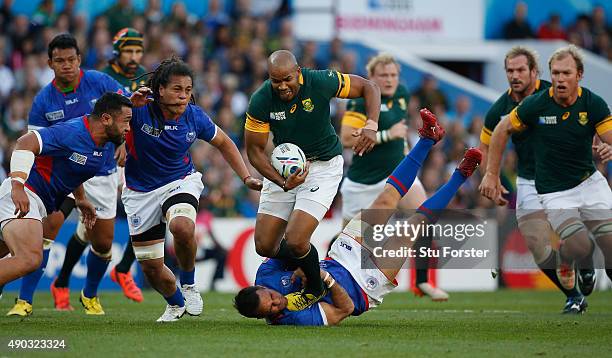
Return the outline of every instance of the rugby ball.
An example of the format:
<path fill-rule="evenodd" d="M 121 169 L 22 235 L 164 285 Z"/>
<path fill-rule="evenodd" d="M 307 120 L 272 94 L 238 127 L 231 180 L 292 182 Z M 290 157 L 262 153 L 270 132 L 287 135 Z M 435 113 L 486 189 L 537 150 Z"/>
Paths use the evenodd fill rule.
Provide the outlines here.
<path fill-rule="evenodd" d="M 296 171 L 298 168 L 304 170 L 306 159 L 304 153 L 297 145 L 290 143 L 283 143 L 275 147 L 271 155 L 271 161 L 272 165 L 280 175 L 286 178 Z"/>

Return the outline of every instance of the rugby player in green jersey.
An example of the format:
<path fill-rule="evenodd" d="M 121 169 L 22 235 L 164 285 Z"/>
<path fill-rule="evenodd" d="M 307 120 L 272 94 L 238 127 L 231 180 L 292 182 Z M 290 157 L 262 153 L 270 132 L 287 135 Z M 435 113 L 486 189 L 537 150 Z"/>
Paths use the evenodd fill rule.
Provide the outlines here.
<path fill-rule="evenodd" d="M 359 156 L 369 151 L 375 146 L 381 95 L 378 85 L 361 77 L 330 70 L 318 71 L 300 68 L 293 54 L 285 49 L 272 53 L 268 59 L 269 78 L 251 97 L 246 115 L 245 134 L 246 149 L 250 162 L 265 178 L 260 200 L 255 229 L 255 245 L 258 254 L 266 257 L 290 260 L 303 270 L 308 283 L 304 291 L 288 296 L 290 310 L 301 310 L 313 304 L 326 294 L 324 285 L 319 274 L 318 253 L 310 243 L 310 237 L 331 205 L 343 175 L 342 145 L 331 123 L 329 103 L 332 98 L 365 98 L 368 119 L 365 127 L 354 133 L 358 138 L 353 149 Z M 270 132 L 272 132 L 274 145 L 289 142 L 301 147 L 309 162 L 303 172 L 297 171 L 285 180 L 272 166 L 265 150 Z"/>
<path fill-rule="evenodd" d="M 508 139 L 512 134 L 530 129 L 535 153 L 535 183 L 538 196 L 545 210 L 548 220 L 560 239 L 557 261 L 557 277 L 566 290 L 575 287 L 574 269 L 575 263 L 588 259 L 594 249 L 594 244 L 589 238 L 589 230 L 604 253 L 608 277 L 612 276 L 612 192 L 605 178 L 594 166 L 592 155 L 593 136 L 597 134 L 603 143 L 593 147 L 600 154 L 607 153 L 603 159 L 609 160 L 609 145 L 612 141 L 612 118 L 609 107 L 601 97 L 579 85 L 584 69 L 582 57 L 575 46 L 571 45 L 554 51 L 548 63 L 552 80 L 552 87 L 527 98 L 496 126 L 492 136 L 486 173 L 480 187 L 481 193 L 492 200 L 500 200 L 502 188 L 499 178 L 501 158 Z M 586 310 L 587 303 L 583 298 L 571 303 L 564 312 L 581 313 Z"/>
<path fill-rule="evenodd" d="M 143 35 L 134 28 L 124 28 L 117 33 L 113 39 L 113 53 L 114 57 L 110 60 L 107 66 L 102 69 L 102 72 L 106 73 L 112 77 L 123 86 L 127 93 L 132 93 L 141 87 L 146 85 L 146 70 L 141 64 L 144 53 Z"/>
<path fill-rule="evenodd" d="M 364 208 L 369 207 L 383 190 L 389 176 L 404 157 L 408 130 L 406 123 L 407 109 L 409 94 L 405 87 L 399 84 L 400 66 L 390 54 L 379 54 L 371 59 L 366 66 L 368 77 L 380 87 L 382 96 L 378 130 L 376 134 L 376 145 L 371 152 L 363 156 L 354 156 L 341 188 L 343 227 Z M 365 127 L 367 118 L 365 104 L 362 98 L 349 100 L 342 120 L 341 139 L 344 146 L 350 148 L 354 146 L 356 139 L 353 135 L 354 129 Z M 428 282 L 428 274 L 429 258 L 415 257 L 416 277 L 414 290 L 417 295 L 427 294 L 435 301 L 444 301 L 448 299 L 447 293 Z M 400 202 L 400 209 L 405 210 L 416 209 L 427 199 L 425 189 L 416 177 L 414 183 Z M 418 246 L 431 246 L 432 237 L 419 237 Z"/>
<path fill-rule="evenodd" d="M 512 134 L 512 139 L 518 159 L 518 176 L 516 180 L 517 195 L 516 202 L 516 213 L 519 229 L 526 242 L 535 262 L 546 276 L 566 295 L 566 303 L 563 311 L 571 309 L 574 301 L 581 301 L 583 294 L 575 287 L 566 290 L 558 279 L 556 273 L 556 265 L 557 253 L 551 246 L 551 238 L 554 234 L 547 219 L 535 187 L 535 153 L 529 130 Z M 494 103 L 486 114 L 485 121 L 480 138 L 481 142 L 480 147 L 483 153 L 487 153 L 493 131 L 502 118 L 510 113 L 524 99 L 530 95 L 550 88 L 550 83 L 544 80 L 539 79 L 538 57 L 536 52 L 523 46 L 515 46 L 509 50 L 505 57 L 504 66 L 510 88 Z M 583 270 L 582 291 L 585 295 L 590 293 L 594 286 L 594 270 Z M 501 197 L 497 204 L 504 205 L 508 202 Z"/>

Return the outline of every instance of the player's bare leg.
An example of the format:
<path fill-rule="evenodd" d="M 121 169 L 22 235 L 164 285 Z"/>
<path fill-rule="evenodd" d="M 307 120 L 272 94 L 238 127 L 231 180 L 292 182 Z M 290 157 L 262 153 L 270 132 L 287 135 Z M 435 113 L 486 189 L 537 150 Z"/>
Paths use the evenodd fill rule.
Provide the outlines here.
<path fill-rule="evenodd" d="M 590 240 L 587 228 L 582 221 L 577 218 L 570 218 L 561 224 L 556 231 L 560 239 L 560 246 L 558 251 L 559 255 L 557 274 L 559 280 L 564 288 L 570 290 L 576 286 L 575 271 L 575 266 L 576 262 L 581 260 L 592 254 L 594 243 Z"/>
<path fill-rule="evenodd" d="M 287 221 L 272 215 L 258 213 L 257 215 L 254 236 L 255 246 L 257 254 L 264 257 L 276 257 L 279 252 L 281 241 L 287 226 Z"/>
<path fill-rule="evenodd" d="M 585 222 L 590 232 L 591 232 L 604 256 L 606 273 L 610 280 L 612 280 L 612 221 L 608 220 L 602 220 L 600 221 L 589 221 Z M 593 284 L 594 287 L 594 281 Z"/>
<path fill-rule="evenodd" d="M 12 256 L 0 259 L 0 286 L 36 270 L 39 266 L 42 260 L 42 225 L 40 221 L 31 219 L 15 219 L 7 223 L 2 230 L 3 239 Z"/>

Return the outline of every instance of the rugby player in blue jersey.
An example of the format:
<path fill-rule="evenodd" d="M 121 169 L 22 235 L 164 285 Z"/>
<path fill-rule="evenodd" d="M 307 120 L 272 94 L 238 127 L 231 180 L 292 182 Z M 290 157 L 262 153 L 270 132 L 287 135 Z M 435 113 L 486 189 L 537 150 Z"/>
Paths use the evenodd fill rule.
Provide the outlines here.
<path fill-rule="evenodd" d="M 85 194 L 96 209 L 98 219 L 92 230 L 86 230 L 81 224 L 67 246 L 65 261 L 60 274 L 50 287 L 57 310 L 72 310 L 69 300 L 69 275 L 72 268 L 79 259 L 88 241 L 93 245 L 87 258 L 88 273 L 85 286 L 80 298 L 87 314 L 105 314 L 97 297 L 97 288 L 111 259 L 111 249 L 114 236 L 114 226 L 117 201 L 118 178 L 115 159 L 111 156 L 97 174 L 84 185 Z M 91 113 L 97 99 L 107 92 L 123 93 L 123 87 L 108 75 L 97 71 L 86 71 L 80 69 L 81 55 L 75 38 L 69 34 L 60 34 L 53 38 L 48 47 L 49 67 L 54 70 L 55 78 L 51 83 L 41 89 L 34 99 L 29 116 L 28 130 L 33 130 L 49 127 L 73 118 Z M 32 307 L 34 292 L 46 266 L 51 245 L 64 221 L 74 207 L 74 199 L 69 197 L 60 206 L 58 212 L 52 213 L 45 219 L 43 260 L 39 269 L 22 279 L 19 295 L 14 306 L 6 315 L 26 316 L 32 313 Z"/>
<path fill-rule="evenodd" d="M 10 166 L 10 176 L 0 186 L 0 227 L 1 231 L 0 252 L 10 251 L 11 256 L 0 259 L 0 285 L 35 271 L 43 260 L 43 219 L 52 213 L 57 211 L 69 193 L 74 192 L 77 207 L 82 211 L 84 224 L 90 228 L 96 223 L 96 209 L 85 196 L 82 183 L 96 175 L 109 159 L 114 156 L 114 145 L 119 145 L 123 142 L 128 131 L 132 104 L 126 97 L 115 93 L 107 93 L 97 100 L 91 115 L 83 116 L 46 128 L 37 129 L 19 138 L 12 154 Z"/>
<path fill-rule="evenodd" d="M 397 208 L 400 201 L 414 182 L 418 171 L 432 146 L 443 137 L 444 131 L 439 125 L 434 115 L 424 108 L 420 113 L 424 123 L 419 132 L 421 139 L 400 163 L 390 176 L 383 190 L 368 209 L 377 211 L 376 221 L 362 222 L 361 214 L 357 214 L 347 225 L 331 247 L 327 259 L 320 262 L 321 277 L 328 288 L 328 293 L 319 303 L 300 311 L 288 311 L 286 295 L 301 290 L 301 280 L 294 279 L 294 273 L 286 262 L 275 259 L 267 259 L 259 268 L 256 275 L 255 285 L 242 289 L 235 298 L 234 303 L 238 311 L 243 315 L 250 318 L 265 318 L 269 324 L 280 325 L 307 325 L 312 326 L 335 325 L 350 315 L 357 316 L 381 303 L 384 296 L 396 287 L 395 277 L 407 258 L 380 258 L 362 251 L 372 251 L 363 240 L 362 227 L 385 224 Z M 438 211 L 446 207 L 459 188 L 475 170 L 483 156 L 479 149 L 473 148 L 468 150 L 448 182 L 422 204 L 414 215 L 408 219 L 408 224 L 412 225 L 435 222 Z M 416 238 L 404 238 L 384 241 L 382 246 L 383 250 L 393 250 L 410 247 Z M 364 257 L 368 261 L 362 265 Z"/>
<path fill-rule="evenodd" d="M 148 281 L 167 301 L 166 310 L 157 322 L 170 322 L 178 320 L 186 313 L 190 315 L 200 315 L 203 309 L 203 301 L 195 285 L 195 260 L 197 245 L 195 238 L 195 221 L 200 196 L 203 190 L 202 174 L 196 171 L 188 150 L 196 139 L 202 139 L 217 148 L 244 184 L 250 189 L 261 190 L 261 181 L 251 177 L 239 151 L 234 143 L 209 117 L 200 107 L 191 103 L 194 76 L 189 67 L 180 59 L 171 58 L 163 61 L 149 77 L 148 87 L 142 87 L 131 96 L 134 106 L 131 130 L 126 140 L 127 158 L 125 168 L 126 183 L 123 190 L 122 196 L 135 255 Z M 174 246 L 178 263 L 181 288 L 177 288 L 175 276 L 164 263 L 164 243 L 167 226 L 174 239 Z"/>

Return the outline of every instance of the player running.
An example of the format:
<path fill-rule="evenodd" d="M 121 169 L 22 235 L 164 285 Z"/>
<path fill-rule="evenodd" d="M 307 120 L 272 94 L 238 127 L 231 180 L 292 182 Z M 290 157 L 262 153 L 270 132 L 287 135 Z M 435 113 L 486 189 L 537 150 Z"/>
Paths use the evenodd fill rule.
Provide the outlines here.
<path fill-rule="evenodd" d="M 121 86 L 107 75 L 96 71 L 85 71 L 80 69 L 81 59 L 80 51 L 75 38 L 69 34 L 59 34 L 48 44 L 48 63 L 56 77 L 35 96 L 29 116 L 28 130 L 34 130 L 52 126 L 64 121 L 91 113 L 97 99 L 107 92 L 122 92 Z M 114 222 L 117 200 L 116 190 L 117 184 L 116 161 L 111 157 L 93 178 L 84 183 L 85 194 L 96 209 L 98 218 L 93 228 L 87 231 L 87 237 L 92 245 L 87 261 L 88 272 L 84 289 L 81 293 L 81 299 L 87 314 L 105 314 L 97 297 L 97 288 L 111 259 L 111 247 L 114 234 Z M 74 199 L 69 197 L 59 208 L 57 212 L 50 213 L 45 222 L 43 261 L 40 268 L 22 279 L 19 295 L 15 305 L 6 315 L 26 316 L 31 314 L 34 292 L 46 266 L 51 245 L 64 221 L 74 207 Z M 50 286 L 57 310 L 71 310 L 67 278 L 65 281 L 57 280 Z M 80 229 L 72 236 L 85 243 L 85 228 L 81 223 Z M 74 240 L 67 246 L 67 255 L 76 248 L 72 244 Z M 77 260 L 83 249 L 79 249 Z"/>
<path fill-rule="evenodd" d="M 145 69 L 140 65 L 143 55 L 143 35 L 133 28 L 124 28 L 117 33 L 113 40 L 113 57 L 102 71 L 107 74 L 121 84 L 125 93 L 131 93 L 145 84 Z M 110 272 L 110 276 L 113 281 L 120 285 L 125 296 L 137 302 L 142 302 L 143 298 L 142 292 L 135 282 L 131 274 L 130 269 L 135 260 L 131 241 L 127 240 L 122 259 Z M 73 235 L 68 244 L 68 248 L 60 272 L 55 283 L 56 290 L 61 302 L 65 302 L 65 298 L 61 296 L 64 291 L 61 287 L 68 287 L 70 276 L 74 267 L 77 263 L 87 246 L 87 241 L 83 241 L 79 235 Z M 125 158 L 119 155 L 119 165 L 123 167 Z M 122 168 L 119 168 L 119 176 L 122 176 Z M 138 77 L 142 77 L 138 80 L 133 80 Z"/>
<path fill-rule="evenodd" d="M 564 288 L 559 281 L 556 274 L 556 267 L 557 251 L 552 249 L 550 239 L 554 234 L 538 197 L 535 185 L 535 150 L 530 135 L 532 131 L 528 130 L 513 134 L 511 138 L 518 157 L 518 176 L 516 180 L 517 193 L 516 208 L 516 213 L 519 229 L 527 244 L 534 258 L 535 262 L 546 276 L 566 295 L 566 301 L 563 312 L 570 313 L 574 302 L 580 302 L 583 298 L 583 293 L 588 295 L 594 286 L 594 275 L 592 269 L 582 274 L 588 279 L 579 281 L 583 283 L 581 293 L 576 286 L 569 290 Z M 506 54 L 504 65 L 508 82 L 510 87 L 492 106 L 487 113 L 480 137 L 481 142 L 480 148 L 485 156 L 485 162 L 493 131 L 502 118 L 507 115 L 524 99 L 529 95 L 550 89 L 550 82 L 539 79 L 538 57 L 536 52 L 523 46 L 515 46 Z M 497 204 L 506 205 L 507 201 L 501 197 Z"/>
<path fill-rule="evenodd" d="M 178 320 L 185 314 L 200 315 L 203 309 L 203 300 L 195 285 L 195 259 L 197 248 L 195 237 L 195 222 L 200 195 L 203 189 L 202 174 L 195 170 L 188 150 L 197 138 L 207 141 L 218 149 L 246 186 L 255 190 L 261 190 L 261 181 L 252 178 L 236 146 L 222 130 L 218 128 L 201 108 L 191 103 L 193 83 L 193 74 L 189 67 L 179 59 L 172 58 L 163 61 L 149 78 L 148 86 L 138 90 L 131 96 L 134 106 L 131 130 L 126 140 L 127 158 L 125 169 L 126 182 L 122 195 L 135 255 L 148 281 L 167 300 L 167 308 L 157 322 L 170 322 Z M 164 263 L 164 242 L 167 225 L 174 238 L 174 247 L 178 263 L 181 288 L 177 288 L 175 276 Z"/>
<path fill-rule="evenodd" d="M 381 303 L 384 296 L 396 287 L 395 277 L 405 262 L 405 258 L 385 259 L 375 257 L 363 239 L 362 228 L 379 224 L 385 224 L 398 207 L 400 201 L 414 182 L 418 171 L 432 146 L 444 136 L 444 130 L 438 124 L 434 115 L 424 108 L 421 112 L 423 125 L 419 132 L 421 138 L 407 156 L 399 164 L 389 178 L 383 190 L 369 208 L 379 212 L 376 222 L 370 221 L 363 223 L 359 213 L 351 220 L 331 247 L 328 259 L 320 261 L 321 275 L 328 287 L 329 293 L 317 304 L 298 312 L 288 310 L 288 300 L 286 296 L 300 289 L 300 282 L 292 279 L 293 273 L 282 260 L 268 259 L 258 268 L 255 284 L 240 291 L 235 298 L 235 306 L 242 315 L 252 318 L 265 318 L 270 325 L 335 325 L 350 315 L 357 316 Z M 409 225 L 433 223 L 439 210 L 445 208 L 461 185 L 476 169 L 481 159 L 480 149 L 472 148 L 465 153 L 464 158 L 447 183 L 421 205 L 415 214 L 407 220 Z M 405 237 L 383 241 L 383 249 L 397 249 L 403 247 L 410 247 L 414 238 Z M 382 268 L 363 268 L 361 267 L 378 267 Z"/>
<path fill-rule="evenodd" d="M 0 186 L 0 227 L 1 231 L 0 252 L 10 250 L 11 256 L 0 259 L 0 285 L 37 270 L 43 260 L 43 219 L 50 213 L 57 211 L 69 193 L 74 192 L 76 205 L 81 211 L 84 224 L 88 227 L 94 226 L 96 219 L 96 209 L 86 197 L 81 184 L 98 173 L 114 154 L 114 144 L 118 145 L 122 143 L 128 131 L 132 105 L 128 99 L 116 93 L 107 93 L 97 100 L 91 115 L 77 118 L 46 128 L 37 129 L 19 138 L 11 158 L 10 175 Z"/>
<path fill-rule="evenodd" d="M 535 153 L 535 186 L 540 200 L 552 227 L 559 236 L 561 243 L 556 259 L 558 280 L 564 288 L 570 290 L 575 286 L 574 265 L 584 260 L 589 260 L 595 245 L 589 238 L 589 230 L 603 251 L 607 267 L 612 267 L 612 214 L 612 193 L 606 180 L 593 164 L 592 149 L 593 136 L 597 133 L 604 143 L 595 147 L 600 152 L 609 150 L 608 146 L 612 141 L 612 119 L 609 108 L 603 99 L 587 89 L 579 86 L 584 70 L 582 58 L 575 46 L 570 45 L 554 52 L 549 61 L 552 81 L 552 87 L 526 99 L 498 124 L 491 139 L 487 171 L 480 187 L 481 193 L 492 200 L 499 200 L 502 189 L 499 178 L 501 158 L 508 139 L 513 134 L 530 129 Z M 568 313 L 583 313 L 588 305 L 583 297 L 572 301 L 570 306 L 563 310 Z M 608 276 L 612 278 L 612 269 L 606 269 Z"/>
<path fill-rule="evenodd" d="M 365 97 L 367 119 L 353 148 L 358 155 L 362 155 L 374 147 L 380 104 L 380 91 L 375 83 L 355 75 L 344 74 L 334 71 L 317 71 L 300 68 L 293 54 L 285 49 L 272 53 L 268 59 L 269 80 L 263 83 L 250 99 L 245 126 L 245 143 L 250 162 L 265 178 L 260 200 L 255 229 L 255 245 L 258 254 L 262 256 L 295 260 L 308 279 L 305 291 L 290 296 L 290 309 L 300 310 L 312 304 L 325 295 L 326 291 L 319 274 L 317 249 L 310 244 L 310 237 L 331 205 L 343 175 L 342 145 L 331 123 L 329 103 L 333 97 L 350 98 Z M 309 163 L 303 172 L 298 171 L 285 179 L 273 168 L 265 151 L 270 131 L 275 145 L 287 142 L 293 143 L 302 149 Z"/>
<path fill-rule="evenodd" d="M 389 176 L 405 156 L 406 138 L 408 131 L 406 123 L 407 107 L 409 95 L 405 87 L 399 84 L 400 66 L 393 57 L 387 54 L 379 54 L 371 59 L 366 66 L 368 78 L 377 84 L 381 90 L 381 105 L 378 130 L 376 134 L 376 144 L 373 150 L 364 156 L 354 156 L 341 188 L 343 227 L 361 210 L 369 206 L 383 189 Z M 348 101 L 347 110 L 342 120 L 341 137 L 344 147 L 352 147 L 357 139 L 353 135 L 354 129 L 364 127 L 367 120 L 364 99 L 359 98 Z M 429 257 L 416 257 L 415 261 L 416 277 L 414 291 L 418 296 L 427 295 L 434 301 L 445 301 L 449 298 L 447 293 L 428 282 Z M 414 182 L 407 194 L 400 202 L 400 209 L 417 209 L 427 198 L 424 187 L 416 177 Z M 432 240 L 431 236 L 422 236 L 416 245 L 431 247 Z"/>

